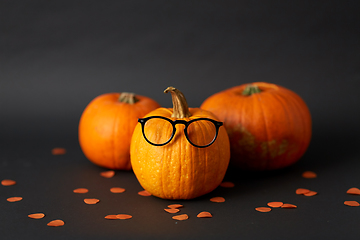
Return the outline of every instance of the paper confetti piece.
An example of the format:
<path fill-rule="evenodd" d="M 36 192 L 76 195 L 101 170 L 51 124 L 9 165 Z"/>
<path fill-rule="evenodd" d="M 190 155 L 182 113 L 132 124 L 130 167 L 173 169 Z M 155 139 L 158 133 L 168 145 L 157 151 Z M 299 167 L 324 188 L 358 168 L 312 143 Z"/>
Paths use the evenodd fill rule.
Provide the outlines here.
<path fill-rule="evenodd" d="M 115 171 L 111 170 L 109 171 L 104 171 L 100 173 L 101 176 L 105 178 L 111 178 L 115 175 Z"/>
<path fill-rule="evenodd" d="M 11 202 L 17 202 L 22 200 L 24 198 L 20 197 L 11 197 L 6 199 L 8 200 L 6 201 Z"/>
<path fill-rule="evenodd" d="M 167 212 L 170 213 L 176 213 L 180 211 L 180 210 L 175 208 L 172 208 L 168 209 L 163 209 Z"/>
<path fill-rule="evenodd" d="M 101 200 L 94 198 L 87 198 L 83 200 L 85 201 L 84 202 L 87 204 L 96 204 Z"/>
<path fill-rule="evenodd" d="M 66 153 L 66 149 L 64 148 L 53 148 L 51 151 L 52 154 L 55 155 L 64 155 Z"/>
<path fill-rule="evenodd" d="M 202 211 L 204 212 L 200 212 L 197 216 L 199 218 L 212 218 L 212 214 L 210 212 Z"/>
<path fill-rule="evenodd" d="M 305 178 L 316 178 L 317 176 L 317 174 L 315 172 L 311 171 L 306 171 L 302 173 L 302 177 Z"/>
<path fill-rule="evenodd" d="M 58 219 L 56 220 L 50 221 L 47 225 L 47 226 L 56 227 L 63 226 L 65 224 L 64 221 Z"/>
<path fill-rule="evenodd" d="M 283 204 L 283 202 L 268 202 L 267 204 L 269 207 L 278 208 L 282 206 Z"/>
<path fill-rule="evenodd" d="M 355 207 L 360 206 L 360 204 L 356 201 L 345 201 L 344 204 L 348 206 Z"/>
<path fill-rule="evenodd" d="M 125 188 L 116 187 L 112 187 L 110 190 L 110 192 L 115 193 L 121 193 L 125 192 Z"/>
<path fill-rule="evenodd" d="M 151 196 L 151 195 L 148 191 L 144 190 L 143 191 L 139 191 L 138 194 L 139 195 L 149 197 L 147 196 Z"/>
<path fill-rule="evenodd" d="M 172 219 L 179 220 L 181 220 L 179 221 L 185 220 L 189 218 L 187 214 L 180 214 L 182 215 L 177 215 L 172 217 Z"/>
<path fill-rule="evenodd" d="M 45 214 L 43 213 L 32 213 L 34 214 L 29 214 L 28 217 L 34 219 L 40 219 L 45 217 Z"/>
<path fill-rule="evenodd" d="M 86 188 L 76 188 L 78 189 L 74 189 L 73 192 L 76 193 L 83 194 L 88 192 L 89 190 Z"/>
<path fill-rule="evenodd" d="M 225 202 L 225 198 L 221 197 L 214 197 L 209 200 L 212 202 L 220 203 Z"/>
<path fill-rule="evenodd" d="M 4 186 L 11 186 L 16 184 L 16 181 L 9 179 L 5 179 L 1 181 L 1 184 Z"/>
<path fill-rule="evenodd" d="M 124 214 L 118 214 L 115 216 L 119 219 L 125 220 L 126 219 L 131 219 L 132 217 L 132 215 Z"/>
<path fill-rule="evenodd" d="M 360 189 L 355 187 L 351 188 L 347 190 L 347 194 L 356 195 L 360 195 Z"/>
<path fill-rule="evenodd" d="M 219 185 L 222 187 L 228 188 L 232 188 L 236 185 L 232 182 L 227 181 L 223 182 Z"/>
<path fill-rule="evenodd" d="M 272 209 L 268 207 L 256 207 L 255 210 L 261 212 L 270 212 Z"/>

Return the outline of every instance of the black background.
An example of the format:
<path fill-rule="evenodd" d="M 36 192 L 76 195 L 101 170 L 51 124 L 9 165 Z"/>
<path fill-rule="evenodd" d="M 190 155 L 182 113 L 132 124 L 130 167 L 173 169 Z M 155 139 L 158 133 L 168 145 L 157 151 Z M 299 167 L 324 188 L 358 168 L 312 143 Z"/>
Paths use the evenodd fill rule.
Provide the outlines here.
<path fill-rule="evenodd" d="M 360 232 L 360 208 L 343 206 L 345 200 L 360 200 L 360 197 L 347 195 L 345 191 L 351 187 L 360 187 L 359 139 L 360 101 L 358 90 L 360 83 L 360 10 L 358 1 L 8 1 L 0 0 L 0 179 L 15 179 L 18 185 L 0 188 L 0 239 L 215 239 L 358 239 Z M 293 90 L 305 100 L 312 114 L 313 136 L 309 149 L 298 163 L 284 170 L 267 173 L 246 173 L 230 168 L 226 178 L 237 185 L 231 189 L 218 188 L 211 194 L 189 201 L 176 201 L 185 205 L 180 213 L 188 213 L 190 217 L 187 221 L 175 221 L 163 210 L 171 201 L 136 195 L 141 188 L 132 172 L 117 171 L 114 178 L 106 179 L 98 175 L 103 169 L 90 163 L 82 153 L 77 141 L 77 127 L 82 111 L 92 99 L 103 93 L 128 91 L 151 97 L 165 107 L 171 107 L 171 97 L 162 92 L 167 86 L 175 86 L 185 94 L 190 107 L 198 107 L 210 95 L 233 86 L 256 81 L 272 82 Z M 269 213 L 255 212 L 254 207 L 265 206 L 268 201 L 282 201 L 297 204 L 297 209 L 274 209 Z M 131 213 L 134 219 L 110 221 L 103 218 L 106 214 Z M 299 186 L 320 192 L 317 196 L 309 197 L 295 195 L 295 190 Z M 57 218 L 64 219 L 65 226 L 57 228 L 46 227 L 46 223 Z M 53 156 L 50 151 L 54 146 L 67 148 L 67 155 Z M 300 174 L 306 170 L 314 170 L 319 176 L 315 179 L 303 179 Z M 87 205 L 82 202 L 84 197 L 96 197 L 102 201 L 96 205 Z M 46 218 L 39 220 L 28 219 L 27 214 L 44 211 Z M 128 189 L 125 193 L 114 195 L 108 191 L 113 185 Z M 211 212 L 214 217 L 210 219 L 198 219 L 195 214 L 205 210 Z M 211 196 L 224 196 L 227 202 L 217 204 L 209 202 Z M 77 187 L 89 187 L 89 193 L 82 195 L 71 193 Z M 12 196 L 23 196 L 22 202 L 8 203 L 5 199 Z"/>

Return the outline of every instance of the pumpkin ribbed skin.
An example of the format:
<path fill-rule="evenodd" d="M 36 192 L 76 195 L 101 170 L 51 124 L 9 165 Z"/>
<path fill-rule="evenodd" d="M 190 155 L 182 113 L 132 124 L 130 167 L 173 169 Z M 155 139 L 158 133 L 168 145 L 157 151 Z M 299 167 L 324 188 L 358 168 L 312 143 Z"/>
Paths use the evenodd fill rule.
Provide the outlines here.
<path fill-rule="evenodd" d="M 134 173 L 143 188 L 155 196 L 166 199 L 191 199 L 208 193 L 215 189 L 222 181 L 227 169 L 230 157 L 230 151 L 229 140 L 225 128 L 221 125 L 216 141 L 208 147 L 202 148 L 195 147 L 188 142 L 184 134 L 184 125 L 180 124 L 176 125 L 177 130 L 174 137 L 167 145 L 161 146 L 154 146 L 146 142 L 142 134 L 141 126 L 139 123 L 134 130 L 131 145 L 131 161 Z M 217 119 L 212 113 L 198 108 L 189 108 L 190 117 L 180 118 L 183 120 L 189 121 L 193 119 L 203 117 Z M 173 109 L 159 108 L 145 116 L 163 116 L 173 120 L 179 119 L 172 117 Z M 200 132 L 197 134 L 206 134 L 206 132 Z"/>
<path fill-rule="evenodd" d="M 78 132 L 79 136 L 79 142 L 82 150 L 85 155 L 90 161 L 99 166 L 111 169 L 126 170 L 131 170 L 130 155 L 130 142 L 133 131 L 137 123 L 137 119 L 142 117 L 146 114 L 160 106 L 156 101 L 144 96 L 136 95 L 137 102 L 131 104 L 119 101 L 120 93 L 108 93 L 99 96 L 92 100 L 85 109 L 80 119 Z"/>
<path fill-rule="evenodd" d="M 307 106 L 300 96 L 288 89 L 277 85 L 261 82 L 251 83 L 259 89 L 260 93 L 255 93 L 248 95 L 243 95 L 244 90 L 248 84 L 237 86 L 218 93 L 211 96 L 202 103 L 201 108 L 212 112 L 224 123 L 230 139 L 231 151 L 231 159 L 230 164 L 245 170 L 270 170 L 283 168 L 293 164 L 304 154 L 310 142 L 311 136 L 311 117 Z"/>

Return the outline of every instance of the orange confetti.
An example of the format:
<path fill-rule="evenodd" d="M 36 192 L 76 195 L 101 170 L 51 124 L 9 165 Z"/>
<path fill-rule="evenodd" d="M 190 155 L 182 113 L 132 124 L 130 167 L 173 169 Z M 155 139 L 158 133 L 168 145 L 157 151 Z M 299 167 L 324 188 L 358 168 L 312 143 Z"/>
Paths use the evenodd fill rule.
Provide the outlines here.
<path fill-rule="evenodd" d="M 99 199 L 91 198 L 88 198 L 84 199 L 84 202 L 87 204 L 97 204 L 100 200 Z"/>
<path fill-rule="evenodd" d="M 78 188 L 73 190 L 74 193 L 78 193 L 83 194 L 88 192 L 89 190 L 86 188 Z"/>
<path fill-rule="evenodd" d="M 16 184 L 16 181 L 8 179 L 5 179 L 1 181 L 1 184 L 4 186 L 11 186 Z"/>
<path fill-rule="evenodd" d="M 122 220 L 126 219 L 130 219 L 133 217 L 131 215 L 125 214 L 118 214 L 115 216 L 119 219 L 123 219 Z"/>
<path fill-rule="evenodd" d="M 256 207 L 255 210 L 261 212 L 270 212 L 272 209 L 268 207 Z"/>
<path fill-rule="evenodd" d="M 148 191 L 144 190 L 142 191 L 140 191 L 139 190 L 138 195 L 145 196 L 151 196 L 151 195 Z"/>
<path fill-rule="evenodd" d="M 278 208 L 282 206 L 283 204 L 283 202 L 270 202 L 266 204 L 270 207 L 277 208 Z"/>
<path fill-rule="evenodd" d="M 55 155 L 62 155 L 66 153 L 66 149 L 64 148 L 53 148 L 51 151 L 52 154 Z"/>
<path fill-rule="evenodd" d="M 180 211 L 180 210 L 175 208 L 172 208 L 168 209 L 163 209 L 167 212 L 170 213 L 176 213 Z"/>
<path fill-rule="evenodd" d="M 54 221 L 50 221 L 47 225 L 48 226 L 56 227 L 63 226 L 65 224 L 64 221 L 60 220 L 52 220 Z"/>
<path fill-rule="evenodd" d="M 359 189 L 355 187 L 354 187 L 352 188 L 351 188 L 347 190 L 347 194 L 356 195 L 360 195 L 360 189 Z"/>
<path fill-rule="evenodd" d="M 6 201 L 11 202 L 17 202 L 22 200 L 24 198 L 20 197 L 11 197 L 6 199 L 8 200 Z"/>
<path fill-rule="evenodd" d="M 121 193 L 125 192 L 125 189 L 123 188 L 118 187 L 114 187 L 109 190 L 113 193 Z"/>
<path fill-rule="evenodd" d="M 200 212 L 197 216 L 199 218 L 211 218 L 212 216 L 213 215 L 209 212 L 203 211 L 204 212 Z"/>
<path fill-rule="evenodd" d="M 317 174 L 315 172 L 311 171 L 306 171 L 302 173 L 302 177 L 307 178 L 316 178 L 317 176 Z"/>
<path fill-rule="evenodd" d="M 100 173 L 101 176 L 107 178 L 111 178 L 115 175 L 115 171 L 111 170 L 109 171 L 105 171 Z"/>
<path fill-rule="evenodd" d="M 309 191 L 309 192 L 302 194 L 305 196 L 312 196 L 317 195 L 317 192 L 315 191 Z"/>
<path fill-rule="evenodd" d="M 104 219 L 114 220 L 118 219 L 117 216 L 118 215 L 108 215 L 104 217 L 106 218 Z"/>
<path fill-rule="evenodd" d="M 223 182 L 220 184 L 221 187 L 230 188 L 234 187 L 236 185 L 234 183 L 227 181 Z"/>
<path fill-rule="evenodd" d="M 209 200 L 212 202 L 220 203 L 225 202 L 225 198 L 221 197 L 214 197 Z"/>
<path fill-rule="evenodd" d="M 179 220 L 181 220 L 179 221 L 185 220 L 189 218 L 187 214 L 180 214 L 182 215 L 177 215 L 172 217 L 172 219 Z"/>
<path fill-rule="evenodd" d="M 35 213 L 33 214 L 29 214 L 28 217 L 34 219 L 40 219 L 46 216 L 45 215 L 44 213 Z"/>
<path fill-rule="evenodd" d="M 284 204 L 280 207 L 283 208 L 290 209 L 297 208 L 297 206 L 293 204 L 285 203 L 287 204 Z"/>
<path fill-rule="evenodd" d="M 345 205 L 355 207 L 360 206 L 360 204 L 356 201 L 345 201 L 344 203 Z"/>
<path fill-rule="evenodd" d="M 296 190 L 296 194 L 301 195 L 305 194 L 306 193 L 310 192 L 310 190 L 309 189 L 299 188 L 297 189 Z"/>
<path fill-rule="evenodd" d="M 172 204 L 167 206 L 170 208 L 174 208 L 172 209 L 181 208 L 184 206 L 180 204 Z"/>

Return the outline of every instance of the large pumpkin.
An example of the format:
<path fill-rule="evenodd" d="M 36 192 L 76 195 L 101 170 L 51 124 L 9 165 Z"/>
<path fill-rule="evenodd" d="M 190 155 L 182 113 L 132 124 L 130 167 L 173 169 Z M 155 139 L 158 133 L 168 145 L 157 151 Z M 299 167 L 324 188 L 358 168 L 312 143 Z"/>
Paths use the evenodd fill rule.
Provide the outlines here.
<path fill-rule="evenodd" d="M 203 146 L 209 143 L 214 137 L 214 122 L 198 120 L 208 118 L 216 121 L 217 119 L 211 112 L 197 108 L 189 108 L 183 95 L 179 90 L 170 87 L 164 92 L 171 92 L 174 108 L 159 108 L 146 115 L 145 119 L 150 118 L 153 116 L 162 117 L 151 119 L 152 122 L 142 128 L 142 124 L 138 124 L 134 131 L 131 144 L 131 161 L 134 173 L 143 188 L 155 196 L 166 199 L 191 199 L 208 193 L 215 189 L 222 181 L 227 169 L 230 157 L 230 151 L 229 140 L 225 129 L 219 121 L 218 124 L 218 134 L 216 139 L 206 147 L 193 146 L 190 142 Z M 174 122 L 180 122 L 176 125 L 176 130 L 171 141 L 166 142 L 174 131 L 173 126 L 165 119 L 169 119 Z M 183 124 L 191 122 L 186 129 Z M 150 144 L 148 140 L 159 146 Z"/>
<path fill-rule="evenodd" d="M 79 124 L 78 132 L 80 145 L 83 152 L 88 159 L 95 164 L 110 169 L 131 170 L 130 155 L 130 142 L 133 131 L 137 123 L 137 119 L 141 117 L 160 106 L 157 102 L 147 97 L 128 93 L 108 93 L 99 96 L 92 100 L 87 106 L 82 114 Z"/>
<path fill-rule="evenodd" d="M 245 170 L 270 170 L 283 168 L 296 162 L 305 152 L 310 142 L 311 134 L 311 117 L 307 106 L 303 100 L 294 92 L 278 85 L 261 82 L 257 82 L 250 84 L 246 84 L 234 87 L 215 94 L 204 101 L 200 108 L 211 111 L 224 123 L 230 139 L 231 149 L 231 159 L 230 164 L 237 166 Z"/>

